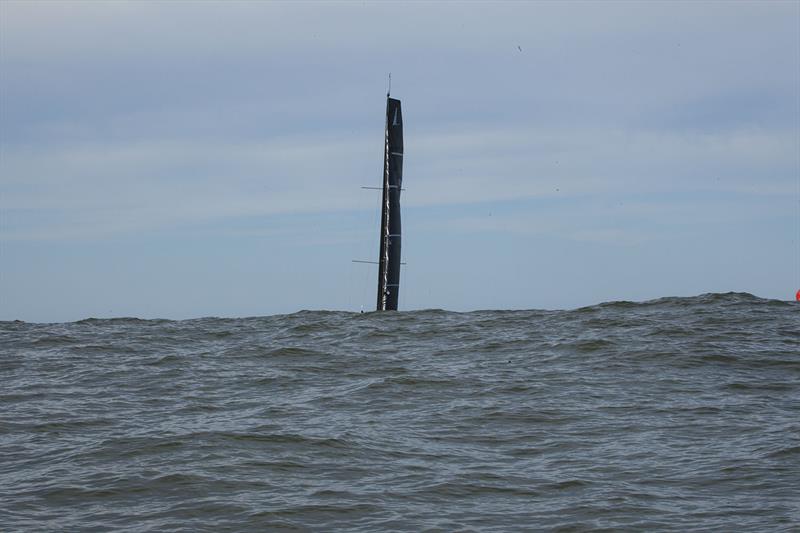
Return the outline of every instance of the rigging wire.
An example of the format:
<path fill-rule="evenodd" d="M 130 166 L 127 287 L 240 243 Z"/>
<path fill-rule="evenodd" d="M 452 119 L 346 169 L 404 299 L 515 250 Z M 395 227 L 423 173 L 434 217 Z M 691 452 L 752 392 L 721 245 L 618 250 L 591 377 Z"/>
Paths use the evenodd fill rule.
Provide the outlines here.
<path fill-rule="evenodd" d="M 381 210 L 382 195 L 370 190 L 369 198 L 374 198 L 374 201 L 368 203 L 371 214 L 369 218 L 371 223 L 367 226 L 367 238 L 363 239 L 363 247 L 365 251 L 359 258 L 370 259 L 374 257 L 373 244 L 373 231 L 380 235 L 380 228 L 379 217 Z M 367 299 L 370 282 L 377 274 L 375 269 L 362 267 L 363 271 L 362 278 L 361 299 L 361 310 L 363 311 L 366 303 L 366 307 L 370 310 L 369 300 Z M 381 168 L 380 176 L 383 176 L 383 169 Z M 382 185 L 378 190 L 383 191 Z"/>

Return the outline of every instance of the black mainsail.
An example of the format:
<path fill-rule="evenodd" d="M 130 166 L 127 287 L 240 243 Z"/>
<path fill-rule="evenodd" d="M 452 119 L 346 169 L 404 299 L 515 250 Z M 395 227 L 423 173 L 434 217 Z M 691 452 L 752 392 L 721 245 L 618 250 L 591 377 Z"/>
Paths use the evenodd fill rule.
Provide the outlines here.
<path fill-rule="evenodd" d="M 397 310 L 399 290 L 401 255 L 401 230 L 400 197 L 402 182 L 403 148 L 403 134 L 401 101 L 387 96 L 383 185 L 378 276 L 377 311 Z"/>

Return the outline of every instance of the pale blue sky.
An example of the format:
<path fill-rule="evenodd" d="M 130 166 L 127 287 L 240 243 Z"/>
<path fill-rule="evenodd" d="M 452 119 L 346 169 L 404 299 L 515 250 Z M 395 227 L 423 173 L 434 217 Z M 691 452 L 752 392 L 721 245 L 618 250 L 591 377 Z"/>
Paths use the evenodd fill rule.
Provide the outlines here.
<path fill-rule="evenodd" d="M 400 309 L 568 308 L 611 301 L 742 290 L 767 298 L 790 299 L 800 285 L 800 2 L 449 3 L 85 2 L 3 2 L 0 14 L 0 320 L 59 321 L 118 316 L 175 318 L 266 315 L 308 309 L 360 310 L 374 307 L 375 268 L 349 262 L 377 257 L 378 198 L 359 187 L 380 185 L 387 72 L 392 72 L 392 94 L 403 101 L 405 125 L 404 230 Z"/>

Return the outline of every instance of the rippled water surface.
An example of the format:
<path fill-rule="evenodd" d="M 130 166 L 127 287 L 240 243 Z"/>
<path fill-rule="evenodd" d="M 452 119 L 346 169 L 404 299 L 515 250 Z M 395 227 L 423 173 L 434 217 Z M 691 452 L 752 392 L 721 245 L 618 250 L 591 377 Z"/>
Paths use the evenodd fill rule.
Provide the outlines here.
<path fill-rule="evenodd" d="M 0 531 L 97 531 L 438 530 L 600 529 L 758 531 L 797 531 L 800 526 L 800 304 L 763 300 L 747 294 L 714 294 L 690 298 L 667 298 L 644 303 L 617 302 L 569 311 L 400 312 L 390 313 L 302 312 L 290 315 L 237 319 L 210 318 L 184 321 L 117 319 L 58 324 L 0 323 Z"/>

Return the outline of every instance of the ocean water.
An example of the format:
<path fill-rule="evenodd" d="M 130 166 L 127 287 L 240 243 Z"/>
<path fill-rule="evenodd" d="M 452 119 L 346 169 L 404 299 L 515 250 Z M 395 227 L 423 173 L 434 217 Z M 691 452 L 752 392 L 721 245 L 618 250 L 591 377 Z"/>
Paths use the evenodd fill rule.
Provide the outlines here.
<path fill-rule="evenodd" d="M 604 530 L 689 531 L 800 531 L 800 305 L 732 293 L 661 299 L 642 303 L 618 302 L 565 311 L 485 311 L 462 313 L 433 310 L 394 313 L 300 312 L 289 315 L 232 319 L 208 318 L 178 321 L 125 318 L 58 324 L 0 322 L 0 531 L 425 531 Z"/>

